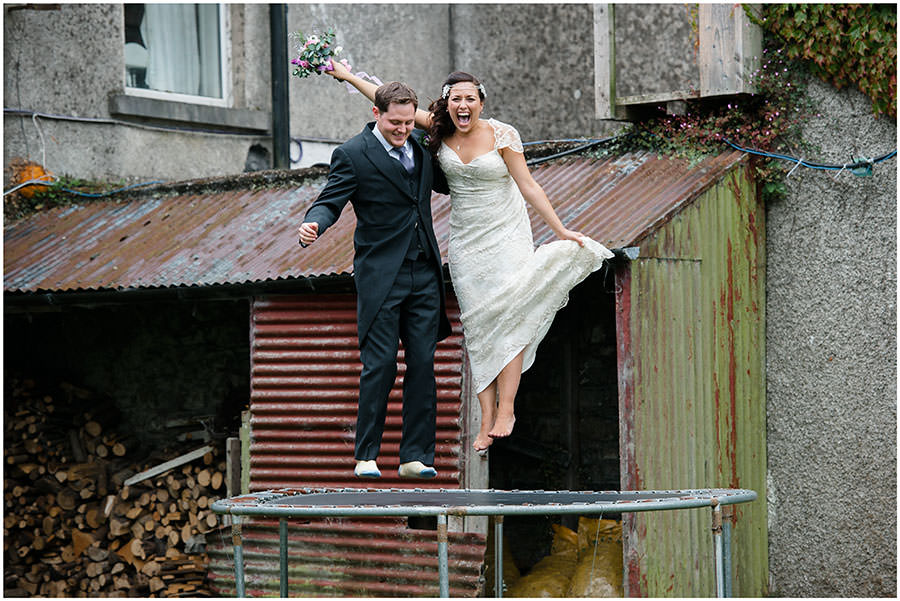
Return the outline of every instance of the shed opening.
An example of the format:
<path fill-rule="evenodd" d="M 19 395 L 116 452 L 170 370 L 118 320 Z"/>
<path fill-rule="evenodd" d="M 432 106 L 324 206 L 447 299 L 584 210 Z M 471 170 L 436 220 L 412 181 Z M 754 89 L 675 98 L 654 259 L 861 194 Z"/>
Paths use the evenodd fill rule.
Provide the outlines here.
<path fill-rule="evenodd" d="M 619 465 L 619 440 L 614 281 L 613 272 L 604 268 L 590 276 L 571 291 L 568 304 L 557 315 L 549 332 L 539 347 L 534 365 L 524 373 L 516 400 L 516 426 L 509 439 L 494 441 L 490 451 L 489 484 L 492 489 L 513 490 L 616 490 L 620 488 Z M 553 536 L 551 524 L 561 524 L 576 531 L 579 516 L 506 516 L 504 532 L 516 564 L 523 572 L 549 553 Z"/>

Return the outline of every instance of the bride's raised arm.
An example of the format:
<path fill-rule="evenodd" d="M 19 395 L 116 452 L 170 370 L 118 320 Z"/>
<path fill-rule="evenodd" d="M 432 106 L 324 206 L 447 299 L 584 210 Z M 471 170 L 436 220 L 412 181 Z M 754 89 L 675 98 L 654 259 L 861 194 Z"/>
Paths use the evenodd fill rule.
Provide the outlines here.
<path fill-rule="evenodd" d="M 378 87 L 377 85 L 358 76 L 352 73 L 341 63 L 332 59 L 332 64 L 333 70 L 325 72 L 339 81 L 345 81 L 354 87 L 367 98 L 374 103 L 375 93 Z M 431 126 L 431 113 L 420 108 L 417 108 L 415 118 L 416 125 L 421 128 L 426 129 Z"/>

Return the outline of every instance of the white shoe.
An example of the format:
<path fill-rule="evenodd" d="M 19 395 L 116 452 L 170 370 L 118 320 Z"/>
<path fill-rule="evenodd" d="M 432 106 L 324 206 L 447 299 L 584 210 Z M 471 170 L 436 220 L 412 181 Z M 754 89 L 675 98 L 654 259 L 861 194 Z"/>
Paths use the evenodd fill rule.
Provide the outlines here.
<path fill-rule="evenodd" d="M 358 460 L 354 472 L 355 476 L 359 478 L 381 478 L 381 473 L 378 468 L 375 460 Z"/>
<path fill-rule="evenodd" d="M 433 467 L 424 465 L 422 462 L 418 461 L 409 462 L 400 464 L 398 472 L 401 478 L 407 478 L 428 479 L 436 477 L 437 473 Z"/>

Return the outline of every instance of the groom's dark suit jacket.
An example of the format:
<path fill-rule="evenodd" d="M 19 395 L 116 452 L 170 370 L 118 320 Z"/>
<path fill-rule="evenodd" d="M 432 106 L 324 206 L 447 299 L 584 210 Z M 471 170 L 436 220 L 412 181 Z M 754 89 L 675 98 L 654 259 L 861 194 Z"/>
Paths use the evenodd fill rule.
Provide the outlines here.
<path fill-rule="evenodd" d="M 443 281 L 440 254 L 432 226 L 431 201 L 432 187 L 445 193 L 446 183 L 439 169 L 435 175 L 430 155 L 411 135 L 419 176 L 417 196 L 412 193 L 404 167 L 388 154 L 372 132 L 373 121 L 359 133 L 333 151 L 327 185 L 305 215 L 304 222 L 317 222 L 319 237 L 338 219 L 347 201 L 352 203 L 357 220 L 354 238 L 354 275 L 358 297 L 357 309 L 359 342 L 361 346 L 374 318 L 393 284 L 416 231 L 417 216 L 430 248 L 430 259 L 436 270 L 440 287 L 440 319 L 438 341 L 450 335 L 450 325 L 446 316 Z"/>

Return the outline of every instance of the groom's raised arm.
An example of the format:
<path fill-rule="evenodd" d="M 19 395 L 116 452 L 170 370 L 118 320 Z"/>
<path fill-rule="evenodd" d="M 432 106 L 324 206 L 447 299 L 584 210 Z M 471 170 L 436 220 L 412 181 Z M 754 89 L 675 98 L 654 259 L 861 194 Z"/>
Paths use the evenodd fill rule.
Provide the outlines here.
<path fill-rule="evenodd" d="M 327 184 L 308 210 L 303 221 L 303 225 L 313 223 L 317 224 L 317 235 L 321 236 L 326 230 L 338 220 L 344 207 L 352 198 L 356 191 L 357 183 L 355 172 L 351 161 L 344 150 L 339 147 L 333 151 Z"/>

